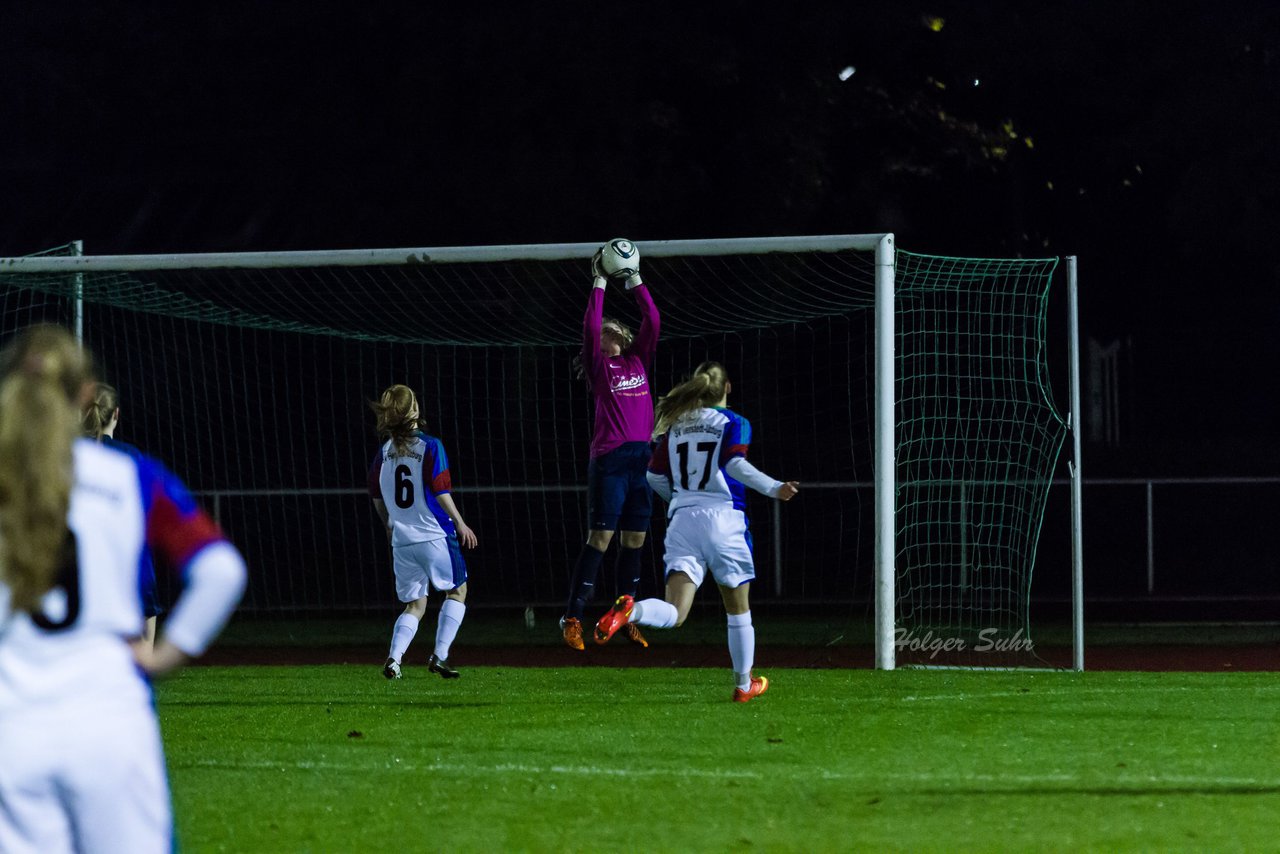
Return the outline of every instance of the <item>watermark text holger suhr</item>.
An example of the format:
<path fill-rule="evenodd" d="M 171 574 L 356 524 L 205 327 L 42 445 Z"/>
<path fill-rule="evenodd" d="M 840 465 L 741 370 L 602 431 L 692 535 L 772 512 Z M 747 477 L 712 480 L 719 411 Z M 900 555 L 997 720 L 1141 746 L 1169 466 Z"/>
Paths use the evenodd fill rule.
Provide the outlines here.
<path fill-rule="evenodd" d="M 920 653 L 928 653 L 930 660 L 942 652 L 959 652 L 970 651 L 978 653 L 995 652 L 1032 652 L 1034 648 L 1031 639 L 1025 636 L 1022 629 L 1018 629 L 1012 636 L 1000 637 L 1000 628 L 986 628 L 978 632 L 977 639 L 972 645 L 963 637 L 935 635 L 931 629 L 919 636 L 914 629 L 896 628 L 894 645 L 897 649 Z"/>

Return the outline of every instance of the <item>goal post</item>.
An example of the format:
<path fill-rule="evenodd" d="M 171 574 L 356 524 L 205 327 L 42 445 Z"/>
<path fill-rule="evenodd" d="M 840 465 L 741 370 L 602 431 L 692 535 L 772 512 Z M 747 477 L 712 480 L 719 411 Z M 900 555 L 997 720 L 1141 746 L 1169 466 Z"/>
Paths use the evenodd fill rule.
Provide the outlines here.
<path fill-rule="evenodd" d="M 169 463 L 218 508 L 225 525 L 262 571 L 251 584 L 245 607 L 265 613 L 380 609 L 393 600 L 362 490 L 362 467 L 375 446 L 365 403 L 390 382 L 408 382 L 423 398 L 428 431 L 441 435 L 457 469 L 457 496 L 483 547 L 469 561 L 490 602 L 551 604 L 563 598 L 570 562 L 582 535 L 589 397 L 568 366 L 579 344 L 594 243 L 148 255 L 47 255 L 0 259 L 0 337 L 40 319 L 68 324 L 83 311 L 84 336 L 124 395 L 124 436 Z M 768 472 L 809 485 L 805 513 L 751 511 L 759 575 L 777 579 L 752 595 L 789 602 L 874 602 L 875 666 L 888 670 L 904 662 L 900 640 L 913 626 L 970 632 L 999 615 L 1001 629 L 1029 631 L 1026 600 L 1051 469 L 1061 440 L 1044 370 L 1044 302 L 1055 261 L 948 259 L 900 252 L 891 234 L 639 241 L 645 278 L 662 313 L 662 337 L 651 383 L 659 395 L 705 358 L 724 361 L 735 384 L 733 404 L 757 426 L 752 456 Z M 974 456 L 1016 442 L 1038 444 L 1029 465 L 974 464 Z M 631 300 L 611 287 L 605 311 L 635 321 Z M 650 555 L 650 584 L 660 586 L 660 561 Z M 941 382 L 959 369 L 973 374 L 966 380 Z M 652 540 L 660 544 L 663 520 L 657 513 Z M 1010 480 L 1000 492 L 983 480 Z"/>
<path fill-rule="evenodd" d="M 1068 357 L 1069 372 L 1070 420 L 1072 444 L 1072 455 L 1070 463 L 1071 571 L 1072 668 L 1077 671 L 1084 671 L 1083 600 L 1083 512 L 1082 489 L 1083 485 L 1081 439 L 1081 412 L 1078 289 L 1078 260 L 1076 256 L 1066 256 L 1067 269 Z"/>

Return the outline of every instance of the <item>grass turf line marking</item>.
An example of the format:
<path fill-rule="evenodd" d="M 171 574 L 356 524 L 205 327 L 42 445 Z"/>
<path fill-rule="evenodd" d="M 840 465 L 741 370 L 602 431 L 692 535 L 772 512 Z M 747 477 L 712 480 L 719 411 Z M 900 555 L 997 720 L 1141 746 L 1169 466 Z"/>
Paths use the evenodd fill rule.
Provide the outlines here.
<path fill-rule="evenodd" d="M 879 700 L 887 702 L 947 702 L 991 698 L 1025 697 L 1030 699 L 1050 697 L 1079 697 L 1083 695 L 1097 695 L 1102 696 L 1119 694 L 1150 693 L 1170 694 L 1202 690 L 1197 686 L 1151 686 L 1136 689 L 1130 686 L 1074 686 L 1067 688 L 1044 688 L 1038 687 L 1013 690 L 993 691 L 975 691 L 957 694 L 888 696 L 860 698 L 864 700 Z M 1215 691 L 1235 689 L 1252 693 L 1271 693 L 1280 692 L 1280 680 L 1273 685 L 1262 685 L 1214 686 Z"/>
<path fill-rule="evenodd" d="M 397 758 L 390 762 L 379 763 L 375 766 L 305 760 L 289 763 L 262 761 L 225 761 L 204 759 L 187 762 L 173 762 L 173 766 L 235 770 L 312 770 L 350 772 L 366 772 L 379 768 L 415 772 L 436 772 L 462 774 L 486 773 L 491 774 L 519 774 L 538 775 L 553 774 L 583 776 L 622 777 L 650 777 L 671 776 L 704 779 L 737 779 L 758 780 L 764 777 L 762 773 L 751 771 L 680 769 L 625 769 L 588 766 L 536 766 L 506 763 L 491 766 L 442 763 L 431 763 L 423 765 L 407 764 Z"/>
<path fill-rule="evenodd" d="M 1092 782 L 1077 774 L 981 774 L 971 773 L 951 775 L 929 774 L 884 775 L 850 774 L 827 770 L 815 772 L 799 771 L 788 774 L 784 769 L 770 769 L 767 773 L 750 771 L 646 768 L 638 769 L 556 765 L 542 766 L 508 763 L 486 766 L 448 763 L 408 764 L 397 760 L 379 763 L 376 768 L 416 773 L 425 772 L 460 774 L 528 775 L 532 776 L 555 775 L 629 778 L 634 777 L 674 777 L 719 780 L 756 780 L 786 778 L 794 782 L 821 781 L 860 782 L 878 790 L 890 785 L 959 786 L 969 784 L 996 785 L 1015 792 L 1021 787 L 1049 784 L 1087 784 Z M 1249 778 L 1140 775 L 1114 778 L 1107 782 L 1120 795 L 1125 788 L 1135 788 L 1134 794 L 1158 793 L 1161 787 L 1173 789 L 1195 788 L 1211 795 L 1215 789 L 1257 788 L 1262 793 L 1280 790 L 1280 781 Z M 368 765 L 331 762 L 301 761 L 290 763 L 262 761 L 225 761 L 202 759 L 184 763 L 175 761 L 174 766 L 228 770 L 329 771 L 361 773 L 377 769 Z"/>

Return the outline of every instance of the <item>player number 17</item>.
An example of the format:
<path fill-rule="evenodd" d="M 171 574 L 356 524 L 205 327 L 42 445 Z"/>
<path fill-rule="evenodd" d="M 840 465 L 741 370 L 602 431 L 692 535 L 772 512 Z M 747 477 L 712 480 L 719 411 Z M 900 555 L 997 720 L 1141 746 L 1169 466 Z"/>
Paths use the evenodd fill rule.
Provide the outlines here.
<path fill-rule="evenodd" d="M 713 469 L 713 456 L 718 445 L 718 442 L 700 442 L 695 445 L 695 450 L 705 455 L 705 459 L 702 466 L 702 477 L 696 488 L 703 491 L 708 483 Z M 689 442 L 680 442 L 675 446 L 680 463 L 680 469 L 681 487 L 686 490 L 690 490 L 689 481 L 689 459 L 690 453 Z"/>

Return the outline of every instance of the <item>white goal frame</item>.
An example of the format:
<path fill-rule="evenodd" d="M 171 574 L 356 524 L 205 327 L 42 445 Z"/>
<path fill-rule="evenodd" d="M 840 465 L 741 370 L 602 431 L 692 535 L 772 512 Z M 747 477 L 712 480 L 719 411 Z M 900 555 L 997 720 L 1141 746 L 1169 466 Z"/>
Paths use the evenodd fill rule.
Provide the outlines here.
<path fill-rule="evenodd" d="M 834 251 L 848 250 L 874 252 L 875 271 L 873 368 L 874 372 L 873 428 L 875 668 L 889 670 L 896 667 L 895 604 L 895 530 L 894 523 L 896 419 L 894 390 L 895 314 L 895 246 L 893 233 L 872 234 L 653 241 L 636 241 L 645 257 L 764 254 L 776 252 Z M 538 244 L 454 247 L 85 256 L 78 240 L 72 255 L 0 258 L 0 272 L 81 274 L 91 272 L 131 272 L 192 269 L 347 267 L 393 266 L 528 260 L 551 261 L 588 258 L 599 246 L 593 243 Z M 1083 671 L 1082 590 L 1079 412 L 1079 355 L 1076 301 L 1076 258 L 1067 258 L 1069 318 L 1070 408 L 1069 427 L 1073 435 L 1071 468 L 1073 668 Z M 74 310 L 78 325 L 83 307 L 77 298 Z"/>

